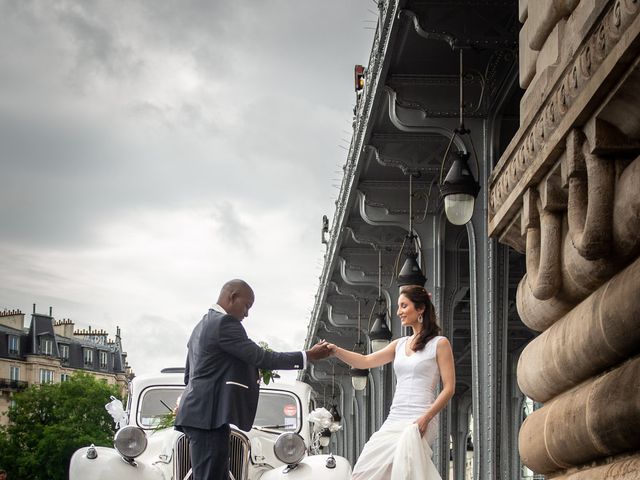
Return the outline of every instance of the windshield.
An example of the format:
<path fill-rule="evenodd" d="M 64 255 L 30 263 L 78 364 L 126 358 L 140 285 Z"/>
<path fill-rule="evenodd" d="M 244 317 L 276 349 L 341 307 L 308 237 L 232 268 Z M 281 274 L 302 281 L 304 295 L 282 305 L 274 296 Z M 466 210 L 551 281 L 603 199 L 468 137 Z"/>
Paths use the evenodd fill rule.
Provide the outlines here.
<path fill-rule="evenodd" d="M 143 428 L 153 428 L 157 426 L 176 408 L 179 398 L 183 391 L 183 387 L 153 387 L 145 390 L 142 395 L 138 405 L 138 425 Z"/>
<path fill-rule="evenodd" d="M 300 402 L 295 395 L 285 392 L 261 390 L 254 425 L 255 428 L 263 428 L 272 430 L 291 431 L 299 431 L 301 424 Z"/>
<path fill-rule="evenodd" d="M 271 430 L 299 432 L 301 424 L 300 402 L 294 394 L 282 391 L 275 391 L 261 390 L 258 403 L 254 426 Z M 143 428 L 156 428 L 176 407 L 184 388 L 182 387 L 158 386 L 145 389 L 142 393 L 138 405 L 137 424 Z"/>

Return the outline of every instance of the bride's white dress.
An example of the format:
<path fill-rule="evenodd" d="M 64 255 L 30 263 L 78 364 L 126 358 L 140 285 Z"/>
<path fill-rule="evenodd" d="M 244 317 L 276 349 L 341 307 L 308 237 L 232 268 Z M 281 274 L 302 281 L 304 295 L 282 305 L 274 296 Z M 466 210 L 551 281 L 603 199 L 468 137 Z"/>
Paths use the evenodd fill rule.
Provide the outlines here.
<path fill-rule="evenodd" d="M 421 437 L 415 421 L 426 412 L 436 398 L 436 390 L 440 377 L 436 356 L 436 347 L 441 335 L 430 340 L 421 351 L 406 353 L 408 337 L 401 338 L 396 345 L 395 359 L 393 364 L 397 382 L 393 400 L 388 417 L 378 431 L 374 433 L 364 447 L 353 470 L 352 480 L 442 480 L 431 459 L 432 453 L 431 446 L 436 438 L 438 427 L 438 415 L 430 421 L 425 435 Z"/>

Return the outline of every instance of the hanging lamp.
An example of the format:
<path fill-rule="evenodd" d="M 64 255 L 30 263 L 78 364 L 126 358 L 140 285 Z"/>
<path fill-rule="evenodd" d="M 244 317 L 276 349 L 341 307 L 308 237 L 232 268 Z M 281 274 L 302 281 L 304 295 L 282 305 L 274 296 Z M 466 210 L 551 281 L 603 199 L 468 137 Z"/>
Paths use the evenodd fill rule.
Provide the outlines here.
<path fill-rule="evenodd" d="M 413 188 L 412 181 L 413 175 L 409 173 L 409 225 L 408 229 L 409 233 L 406 238 L 407 238 L 409 245 L 405 261 L 397 277 L 397 283 L 400 288 L 407 285 L 417 285 L 424 286 L 426 279 L 418 262 L 418 254 L 414 246 L 416 237 L 413 231 Z"/>
<path fill-rule="evenodd" d="M 442 161 L 440 176 L 440 191 L 444 201 L 445 215 L 450 222 L 456 225 L 465 225 L 473 215 L 475 203 L 480 187 L 469 167 L 468 162 L 470 156 L 468 152 L 459 152 L 444 180 L 442 180 L 443 167 L 455 135 L 469 135 L 474 152 L 474 160 L 479 174 L 479 166 L 477 157 L 470 132 L 464 125 L 463 67 L 463 49 L 459 48 L 459 62 L 460 126 L 455 129 Z"/>
<path fill-rule="evenodd" d="M 378 296 L 377 301 L 379 305 L 378 313 L 371 329 L 369 333 L 369 337 L 371 345 L 371 351 L 376 352 L 382 349 L 388 345 L 392 337 L 392 334 L 388 326 L 386 318 L 386 305 L 381 293 L 382 281 L 381 277 L 382 275 L 381 250 L 378 250 L 379 256 L 378 268 L 379 272 L 378 285 Z"/>
<path fill-rule="evenodd" d="M 339 413 L 335 399 L 335 363 L 333 363 L 332 368 L 332 406 L 330 407 L 329 412 L 333 418 L 333 422 L 340 422 L 342 418 Z"/>
<path fill-rule="evenodd" d="M 367 369 L 351 368 L 350 372 L 353 388 L 358 391 L 366 389 L 369 370 Z M 361 340 L 361 306 L 360 299 L 358 299 L 358 316 L 357 337 L 357 341 L 353 350 L 359 353 L 365 354 L 364 346 Z"/>

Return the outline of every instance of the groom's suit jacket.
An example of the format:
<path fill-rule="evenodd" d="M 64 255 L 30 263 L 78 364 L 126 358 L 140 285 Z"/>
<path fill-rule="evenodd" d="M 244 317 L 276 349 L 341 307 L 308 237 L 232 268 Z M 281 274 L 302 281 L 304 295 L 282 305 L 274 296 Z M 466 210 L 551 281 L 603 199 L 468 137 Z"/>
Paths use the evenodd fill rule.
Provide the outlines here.
<path fill-rule="evenodd" d="M 256 412 L 259 393 L 258 376 L 258 368 L 269 369 L 303 369 L 303 352 L 293 352 L 283 353 L 266 351 L 247 337 L 246 332 L 240 321 L 229 315 L 210 309 L 194 329 L 189 341 L 184 380 L 186 387 L 179 404 L 175 425 L 179 431 L 183 426 L 211 430 L 226 424 L 233 424 L 245 431 L 250 431 Z"/>

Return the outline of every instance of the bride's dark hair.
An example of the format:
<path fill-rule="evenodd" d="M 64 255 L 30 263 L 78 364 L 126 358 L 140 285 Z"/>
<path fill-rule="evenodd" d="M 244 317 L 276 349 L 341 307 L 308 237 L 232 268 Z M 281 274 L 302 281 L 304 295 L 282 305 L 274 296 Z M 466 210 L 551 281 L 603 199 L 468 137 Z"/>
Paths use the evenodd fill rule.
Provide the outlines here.
<path fill-rule="evenodd" d="M 429 340 L 437 336 L 441 333 L 441 329 L 438 324 L 435 309 L 431 301 L 429 293 L 423 287 L 415 285 L 402 287 L 400 294 L 405 296 L 408 300 L 412 302 L 417 310 L 424 307 L 423 318 L 423 327 L 419 335 L 414 342 L 412 349 L 415 351 L 419 351 L 423 349 Z"/>

